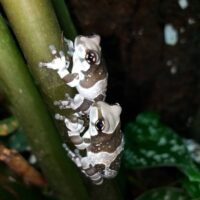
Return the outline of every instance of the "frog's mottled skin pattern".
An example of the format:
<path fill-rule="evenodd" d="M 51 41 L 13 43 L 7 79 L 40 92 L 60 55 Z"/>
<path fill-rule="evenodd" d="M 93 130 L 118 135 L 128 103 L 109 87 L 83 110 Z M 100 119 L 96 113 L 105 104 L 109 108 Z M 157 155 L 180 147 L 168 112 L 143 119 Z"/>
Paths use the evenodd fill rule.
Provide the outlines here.
<path fill-rule="evenodd" d="M 120 165 L 121 153 L 123 149 L 123 136 L 120 127 L 120 118 L 121 108 L 118 104 L 114 105 L 110 105 L 105 102 L 108 74 L 105 66 L 102 60 L 101 56 L 100 37 L 97 35 L 87 37 L 83 36 L 77 36 L 74 43 L 71 41 L 66 39 L 64 40 L 68 47 L 68 56 L 71 56 L 73 61 L 71 70 L 69 70 L 70 63 L 63 51 L 58 52 L 53 45 L 49 46 L 54 59 L 48 63 L 40 63 L 40 67 L 45 67 L 56 70 L 61 79 L 63 79 L 68 86 L 76 88 L 78 92 L 73 99 L 66 93 L 66 99 L 57 101 L 54 103 L 62 109 L 72 108 L 75 112 L 70 119 L 57 113 L 56 115 L 56 119 L 63 120 L 68 130 L 68 135 L 76 149 L 73 151 L 68 148 L 66 144 L 63 145 L 68 152 L 68 154 L 74 163 L 80 168 L 82 172 L 96 184 L 98 185 L 102 183 L 104 178 L 111 178 L 116 176 Z M 79 150 L 84 150 L 85 156 L 79 153 Z M 88 118 L 88 123 L 85 119 Z"/>
<path fill-rule="evenodd" d="M 59 56 L 55 55 L 56 50 L 51 47 L 52 52 L 55 56 L 53 61 L 49 63 L 41 63 L 40 66 L 46 66 L 47 68 L 56 69 L 60 77 L 64 80 L 66 84 L 77 89 L 78 92 L 73 99 L 67 96 L 68 99 L 54 102 L 62 108 L 71 108 L 77 112 L 84 114 L 89 112 L 90 105 L 95 101 L 104 100 L 106 95 L 107 83 L 108 76 L 106 68 L 101 58 L 100 38 L 97 34 L 89 37 L 77 36 L 74 43 L 65 39 L 65 41 L 69 47 L 70 52 L 69 52 L 72 56 L 73 63 L 71 72 L 69 72 L 69 64 L 63 56 L 65 54 L 61 51 Z M 94 62 L 88 62 L 87 55 L 92 53 L 95 57 Z M 60 66 L 58 68 L 58 61 Z M 58 59 L 60 55 L 60 60 Z"/>
<path fill-rule="evenodd" d="M 107 103 L 99 101 L 99 102 L 94 103 L 91 107 L 90 111 L 89 116 L 90 121 L 88 130 L 84 134 L 82 139 L 86 141 L 85 148 L 81 148 L 86 150 L 86 156 L 82 157 L 78 152 L 72 152 L 65 144 L 64 146 L 68 152 L 69 155 L 76 165 L 81 168 L 82 172 L 91 179 L 94 183 L 98 185 L 102 183 L 104 178 L 112 178 L 116 176 L 120 165 L 120 161 L 121 155 L 123 148 L 124 142 L 122 133 L 120 129 L 120 119 L 121 107 L 118 105 L 108 105 Z M 104 126 L 102 130 L 98 130 L 95 124 L 100 119 L 104 121 Z"/>

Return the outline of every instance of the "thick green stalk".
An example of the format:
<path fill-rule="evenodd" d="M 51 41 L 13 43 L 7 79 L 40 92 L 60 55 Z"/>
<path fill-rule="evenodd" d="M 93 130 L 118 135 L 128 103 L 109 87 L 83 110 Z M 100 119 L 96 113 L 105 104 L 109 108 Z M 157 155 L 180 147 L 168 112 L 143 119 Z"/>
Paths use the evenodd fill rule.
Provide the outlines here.
<path fill-rule="evenodd" d="M 73 23 L 68 9 L 66 4 L 64 0 L 51 0 L 52 2 L 61 27 L 63 31 L 65 36 L 70 39 L 73 40 L 74 40 L 77 35 L 77 32 L 75 27 Z"/>
<path fill-rule="evenodd" d="M 63 149 L 61 143 L 60 138 L 55 128 L 47 110 L 37 90 L 21 56 L 11 35 L 1 16 L 0 19 L 0 79 L 5 92 L 11 103 L 14 111 L 20 123 L 23 127 L 28 137 L 33 150 L 37 157 L 40 165 L 49 182 L 58 194 L 60 198 L 64 200 L 69 199 L 78 199 L 76 200 L 88 199 L 86 193 L 79 176 L 74 167 L 67 157 L 66 153 Z"/>
<path fill-rule="evenodd" d="M 15 34 L 24 54 L 36 82 L 40 87 L 48 105 L 54 112 L 58 112 L 58 109 L 53 105 L 53 101 L 64 98 L 64 94 L 66 91 L 71 95 L 72 91 L 69 87 L 65 86 L 64 82 L 60 79 L 55 71 L 51 70 L 45 69 L 38 67 L 39 62 L 44 61 L 48 61 L 53 60 L 49 50 L 49 45 L 55 45 L 57 49 L 61 49 L 63 44 L 61 35 L 62 35 L 54 12 L 50 0 L 0 0 L 3 7 L 10 22 Z"/>

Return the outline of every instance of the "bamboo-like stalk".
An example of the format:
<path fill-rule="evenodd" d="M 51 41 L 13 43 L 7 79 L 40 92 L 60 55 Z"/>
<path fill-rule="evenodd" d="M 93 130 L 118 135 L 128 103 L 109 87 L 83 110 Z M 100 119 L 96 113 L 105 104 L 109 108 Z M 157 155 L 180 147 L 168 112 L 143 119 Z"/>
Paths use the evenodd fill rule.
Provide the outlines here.
<path fill-rule="evenodd" d="M 77 35 L 77 32 L 75 27 L 73 23 L 67 6 L 64 0 L 51 0 L 52 2 L 61 27 L 64 33 L 65 37 L 70 38 L 68 39 L 74 40 Z"/>
<path fill-rule="evenodd" d="M 24 62 L 9 31 L 4 22 L 2 17 L 0 17 L 0 78 L 2 85 L 1 85 L 10 101 L 13 109 L 20 123 L 23 127 L 28 137 L 33 150 L 37 157 L 42 170 L 52 186 L 58 194 L 59 198 L 64 200 L 69 199 L 78 199 L 76 200 L 88 199 L 80 178 L 74 167 L 67 157 L 66 152 L 62 149 L 60 138 L 55 128 L 47 110 L 36 88 Z"/>
<path fill-rule="evenodd" d="M 55 71 L 42 68 L 38 67 L 39 62 L 44 61 L 46 62 L 52 60 L 52 57 L 49 50 L 49 45 L 55 45 L 56 49 L 61 49 L 62 45 L 62 41 L 61 32 L 54 12 L 50 0 L 16 0 L 0 0 L 1 3 L 5 11 L 10 23 L 13 30 L 21 47 L 30 69 L 37 83 L 42 91 L 42 94 L 44 94 L 45 100 L 48 104 L 52 111 L 58 112 L 57 107 L 53 106 L 53 101 L 64 98 L 64 94 L 66 91 L 71 95 L 72 91 L 69 87 L 65 86 L 64 82 L 60 79 Z"/>

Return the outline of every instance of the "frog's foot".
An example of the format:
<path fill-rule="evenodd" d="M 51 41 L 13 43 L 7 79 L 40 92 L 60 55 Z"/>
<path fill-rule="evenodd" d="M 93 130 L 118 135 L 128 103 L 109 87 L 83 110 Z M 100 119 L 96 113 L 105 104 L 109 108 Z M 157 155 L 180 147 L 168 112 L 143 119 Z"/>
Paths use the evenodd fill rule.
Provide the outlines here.
<path fill-rule="evenodd" d="M 41 62 L 39 63 L 39 67 L 44 67 L 55 70 L 62 70 L 60 71 L 67 70 L 69 66 L 69 64 L 70 64 L 68 60 L 66 60 L 66 57 L 63 51 L 57 51 L 57 50 L 54 45 L 50 45 L 49 48 L 51 53 L 53 57 L 53 60 L 50 62 Z M 66 73 L 68 73 L 67 71 Z"/>
<path fill-rule="evenodd" d="M 64 100 L 62 100 L 54 101 L 54 105 L 59 107 L 60 109 L 64 109 L 73 108 L 71 106 L 71 102 L 74 100 L 68 95 L 70 94 L 65 94 L 66 99 Z"/>
<path fill-rule="evenodd" d="M 56 113 L 54 117 L 55 117 L 56 120 L 64 121 L 66 117 L 60 114 Z"/>
<path fill-rule="evenodd" d="M 66 100 L 60 100 L 58 101 L 54 101 L 54 105 L 59 107 L 59 109 L 66 109 L 70 108 L 70 101 Z"/>
<path fill-rule="evenodd" d="M 64 41 L 68 49 L 67 53 L 68 53 L 69 56 L 73 56 L 74 50 L 74 46 L 73 41 L 72 41 L 68 39 L 64 38 Z"/>
<path fill-rule="evenodd" d="M 90 138 L 86 138 L 85 133 L 85 125 L 84 120 L 82 120 L 80 115 L 77 113 L 73 115 L 69 118 L 70 119 L 66 118 L 64 119 L 65 125 L 66 126 L 68 130 L 67 132 L 69 137 L 71 141 L 75 146 L 77 149 L 82 150 L 86 149 L 91 143 Z"/>
<path fill-rule="evenodd" d="M 81 160 L 82 158 L 80 154 L 75 151 L 74 152 L 71 150 L 69 148 L 65 143 L 63 143 L 63 147 L 67 152 L 70 159 L 75 163 L 77 167 L 82 168 L 82 165 Z"/>
<path fill-rule="evenodd" d="M 101 185 L 103 182 L 103 178 L 100 172 L 98 172 L 96 168 L 91 165 L 88 166 L 90 167 L 85 169 L 84 164 L 85 161 L 88 160 L 89 163 L 90 161 L 90 159 L 86 156 L 87 157 L 82 157 L 80 154 L 78 149 L 73 150 L 75 151 L 70 150 L 68 146 L 67 146 L 64 142 L 63 147 L 67 152 L 70 159 L 74 162 L 77 167 L 81 168 L 81 170 L 87 177 L 91 179 L 92 182 L 96 185 Z M 84 159 L 84 162 L 83 161 Z"/>
<path fill-rule="evenodd" d="M 74 114 L 68 118 L 64 116 L 57 113 L 55 116 L 55 119 L 62 121 L 64 121 L 65 125 L 65 126 L 67 129 L 67 133 L 69 138 L 74 145 L 77 149 L 82 150 L 86 149 L 91 143 L 90 136 L 89 138 L 88 134 L 85 134 L 85 125 L 84 120 L 82 120 L 80 115 L 77 113 Z"/>

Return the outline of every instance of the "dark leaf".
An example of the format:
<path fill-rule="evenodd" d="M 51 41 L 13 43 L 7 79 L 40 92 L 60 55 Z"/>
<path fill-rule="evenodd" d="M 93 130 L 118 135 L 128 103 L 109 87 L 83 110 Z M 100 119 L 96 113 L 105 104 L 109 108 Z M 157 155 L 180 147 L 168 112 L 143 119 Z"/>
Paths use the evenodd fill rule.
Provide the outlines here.
<path fill-rule="evenodd" d="M 183 139 L 177 135 L 174 131 L 161 123 L 158 115 L 151 113 L 141 113 L 136 119 L 135 123 L 130 123 L 126 126 L 125 130 L 125 134 L 126 142 L 124 154 L 124 163 L 126 168 L 131 169 L 152 167 L 165 166 L 170 166 L 177 167 L 185 173 L 191 181 L 196 181 L 200 182 L 200 172 L 196 165 L 193 162 L 190 154 L 187 149 Z"/>

